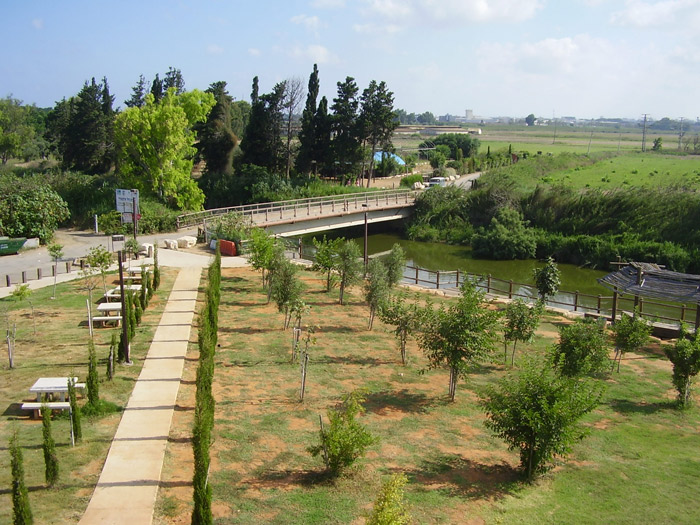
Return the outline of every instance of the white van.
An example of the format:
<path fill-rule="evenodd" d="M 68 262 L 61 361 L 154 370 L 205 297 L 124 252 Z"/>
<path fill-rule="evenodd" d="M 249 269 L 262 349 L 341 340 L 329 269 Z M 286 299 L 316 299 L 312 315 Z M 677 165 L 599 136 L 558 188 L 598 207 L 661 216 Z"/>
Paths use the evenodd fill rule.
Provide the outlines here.
<path fill-rule="evenodd" d="M 433 177 L 428 180 L 430 181 L 429 182 L 428 187 L 440 186 L 445 187 L 446 185 L 446 178 L 444 177 Z"/>

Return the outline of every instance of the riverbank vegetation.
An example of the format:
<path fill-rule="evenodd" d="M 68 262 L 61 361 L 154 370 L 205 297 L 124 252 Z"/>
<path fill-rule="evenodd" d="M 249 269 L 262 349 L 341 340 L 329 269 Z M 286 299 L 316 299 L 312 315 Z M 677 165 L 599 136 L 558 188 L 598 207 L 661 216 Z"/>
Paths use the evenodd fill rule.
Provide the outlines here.
<path fill-rule="evenodd" d="M 521 160 L 514 165 L 489 171 L 481 177 L 475 191 L 465 192 L 455 188 L 433 188 L 418 199 L 416 212 L 407 230 L 408 237 L 418 240 L 439 240 L 458 244 L 472 245 L 481 257 L 507 259 L 553 256 L 557 261 L 605 269 L 618 258 L 660 263 L 675 271 L 700 272 L 698 253 L 700 241 L 700 169 L 686 158 L 653 154 L 634 154 L 617 157 L 602 153 L 593 155 L 536 156 Z M 616 187 L 613 181 L 622 181 Z"/>

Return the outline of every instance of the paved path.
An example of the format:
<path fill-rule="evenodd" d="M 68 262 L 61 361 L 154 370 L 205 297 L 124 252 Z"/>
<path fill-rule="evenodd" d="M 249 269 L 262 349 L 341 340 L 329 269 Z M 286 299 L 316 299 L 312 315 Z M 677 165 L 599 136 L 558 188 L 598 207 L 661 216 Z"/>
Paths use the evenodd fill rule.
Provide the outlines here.
<path fill-rule="evenodd" d="M 127 524 L 132 525 L 151 524 L 165 451 L 188 345 L 202 267 L 183 267 L 177 277 L 141 372 L 124 412 L 110 449 L 100 477 L 81 524 Z"/>

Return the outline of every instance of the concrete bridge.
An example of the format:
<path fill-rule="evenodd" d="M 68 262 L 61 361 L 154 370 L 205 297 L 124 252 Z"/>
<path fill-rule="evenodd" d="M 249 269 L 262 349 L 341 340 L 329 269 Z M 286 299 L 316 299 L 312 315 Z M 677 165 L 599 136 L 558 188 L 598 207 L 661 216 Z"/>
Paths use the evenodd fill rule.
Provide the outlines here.
<path fill-rule="evenodd" d="M 254 225 L 266 228 L 272 233 L 283 237 L 300 235 L 333 229 L 403 219 L 410 215 L 418 192 L 411 190 L 384 190 L 370 192 L 265 203 L 207 210 L 178 216 L 178 229 L 201 225 L 206 226 L 207 222 L 229 213 L 238 213 Z"/>

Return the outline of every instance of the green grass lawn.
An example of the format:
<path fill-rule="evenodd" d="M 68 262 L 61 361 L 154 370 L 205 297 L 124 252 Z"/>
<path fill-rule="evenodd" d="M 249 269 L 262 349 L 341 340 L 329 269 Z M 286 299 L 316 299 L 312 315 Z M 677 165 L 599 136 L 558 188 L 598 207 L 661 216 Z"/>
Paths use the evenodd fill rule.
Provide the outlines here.
<path fill-rule="evenodd" d="M 597 187 L 606 189 L 629 186 L 656 188 L 667 186 L 679 185 L 695 188 L 700 187 L 700 160 L 695 156 L 681 156 L 644 153 L 633 153 L 619 156 L 601 161 L 589 166 L 581 167 L 567 170 L 547 176 L 545 182 L 552 184 L 564 184 L 575 188 L 590 187 Z"/>
<path fill-rule="evenodd" d="M 8 323 L 17 326 L 14 369 L 9 369 L 5 345 L 3 341 L 3 361 L 0 366 L 0 405 L 3 411 L 0 420 L 0 523 L 10 523 L 12 519 L 10 456 L 8 446 L 11 434 L 16 430 L 23 449 L 25 478 L 35 523 L 76 523 L 82 515 L 92 494 L 122 413 L 114 413 L 101 418 L 82 418 L 83 441 L 71 448 L 69 419 L 65 413 L 56 414 L 52 427 L 60 468 L 60 480 L 51 490 L 45 486 L 41 420 L 31 420 L 28 413 L 20 410 L 21 401 L 34 401 L 28 390 L 39 377 L 77 376 L 82 383 L 87 377 L 87 347 L 89 335 L 86 308 L 87 293 L 81 289 L 82 282 L 78 280 L 58 285 L 55 299 L 51 299 L 53 286 L 33 291 L 30 299 L 34 305 L 37 331 L 34 335 L 30 306 L 27 301 L 17 302 L 8 297 L 0 300 L 3 330 Z M 173 284 L 176 272 L 163 268 L 160 288 L 153 297 L 132 342 L 132 366 L 117 365 L 113 382 L 106 381 L 106 360 L 113 328 L 95 328 L 95 342 L 100 378 L 100 398 L 124 406 L 128 400 Z M 93 293 L 94 300 L 101 296 L 101 284 Z M 116 276 L 110 274 L 108 286 Z M 86 402 L 79 397 L 79 404 Z"/>
<path fill-rule="evenodd" d="M 455 404 L 447 401 L 447 370 L 422 373 L 427 363 L 413 342 L 408 348 L 409 364 L 403 367 L 392 333 L 377 320 L 371 333 L 366 328 L 368 312 L 356 290 L 345 307 L 337 305 L 337 292 L 325 295 L 321 278 L 304 271 L 305 299 L 313 308 L 303 323 L 317 326 L 311 350 L 305 402 L 299 402 L 300 365 L 290 363 L 291 334 L 282 330 L 282 316 L 273 305 L 266 305 L 258 275 L 247 269 L 224 270 L 214 391 L 217 400 L 210 480 L 213 490 L 213 509 L 216 523 L 362 523 L 369 512 L 380 485 L 392 473 L 405 472 L 410 480 L 405 492 L 415 523 L 661 523 L 696 523 L 695 489 L 700 479 L 698 460 L 700 413 L 696 407 L 682 413 L 674 407 L 669 366 L 657 342 L 622 361 L 622 372 L 605 380 L 606 390 L 602 404 L 584 420 L 591 434 L 574 448 L 573 453 L 531 486 L 521 481 L 517 456 L 484 428 L 484 417 L 476 402 L 479 390 L 505 373 L 501 348 L 497 349 L 493 363 L 486 363 L 472 374 L 468 383 L 460 381 Z M 356 468 L 335 482 L 324 477 L 321 459 L 310 457 L 305 448 L 318 442 L 319 419 L 347 393 L 359 387 L 367 390 L 366 414 L 359 418 L 379 439 Z M 160 498 L 157 522 L 186 521 L 191 508 L 191 491 L 181 489 L 187 474 L 177 469 L 181 436 L 193 414 L 183 408 L 162 485 L 170 491 Z M 528 352 L 541 352 L 554 343 L 561 318 L 548 315 L 532 345 L 520 345 L 517 358 Z M 193 394 L 181 389 L 184 407 L 192 403 Z"/>

